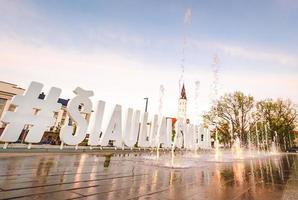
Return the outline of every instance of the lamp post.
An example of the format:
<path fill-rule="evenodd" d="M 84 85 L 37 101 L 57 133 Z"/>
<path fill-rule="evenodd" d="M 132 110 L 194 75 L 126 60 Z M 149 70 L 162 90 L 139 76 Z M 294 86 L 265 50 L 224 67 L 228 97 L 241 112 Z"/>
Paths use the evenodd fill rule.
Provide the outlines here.
<path fill-rule="evenodd" d="M 143 99 L 146 100 L 145 111 L 146 112 L 147 112 L 148 106 L 148 102 L 149 98 L 147 97 Z"/>

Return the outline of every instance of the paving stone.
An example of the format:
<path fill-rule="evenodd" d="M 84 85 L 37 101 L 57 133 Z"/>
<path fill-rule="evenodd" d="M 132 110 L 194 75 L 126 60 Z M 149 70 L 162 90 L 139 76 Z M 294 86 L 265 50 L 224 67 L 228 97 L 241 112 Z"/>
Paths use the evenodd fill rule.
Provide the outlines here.
<path fill-rule="evenodd" d="M 168 200 L 199 199 L 218 199 L 239 200 L 254 199 L 269 200 L 274 199 L 291 200 L 298 196 L 298 156 L 285 154 L 277 157 L 270 157 L 251 160 L 228 162 L 209 162 L 197 160 L 192 158 L 180 164 L 187 166 L 173 168 L 166 165 L 160 165 L 150 153 L 135 156 L 134 154 L 122 156 L 116 155 L 98 155 L 93 153 L 69 154 L 50 154 L 12 157 L 4 156 L 0 159 L 0 199 L 10 199 L 14 198 L 25 199 L 128 199 L 164 199 Z"/>

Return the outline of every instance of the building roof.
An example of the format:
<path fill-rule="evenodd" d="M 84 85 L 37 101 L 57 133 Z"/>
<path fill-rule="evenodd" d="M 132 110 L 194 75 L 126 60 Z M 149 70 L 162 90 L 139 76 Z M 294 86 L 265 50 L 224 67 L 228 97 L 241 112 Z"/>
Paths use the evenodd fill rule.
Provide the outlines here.
<path fill-rule="evenodd" d="M 0 81 L 0 93 L 4 95 L 5 96 L 12 96 L 10 97 L 17 95 L 22 95 L 24 93 L 25 89 L 19 87 L 15 84 L 10 83 L 2 81 Z"/>
<path fill-rule="evenodd" d="M 26 90 L 22 88 L 17 86 L 16 84 L 11 83 L 3 81 L 0 81 L 0 83 L 13 86 L 13 87 L 17 89 Z"/>
<path fill-rule="evenodd" d="M 184 82 L 181 90 L 180 99 L 184 99 L 187 100 L 185 87 Z"/>

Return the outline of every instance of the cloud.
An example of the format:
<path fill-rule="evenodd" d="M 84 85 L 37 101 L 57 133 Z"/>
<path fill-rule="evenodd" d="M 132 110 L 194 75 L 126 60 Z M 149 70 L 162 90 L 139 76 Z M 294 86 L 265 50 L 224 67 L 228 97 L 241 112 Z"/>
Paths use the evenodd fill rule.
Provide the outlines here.
<path fill-rule="evenodd" d="M 136 108 L 143 109 L 143 97 L 150 96 L 150 106 L 152 111 L 156 111 L 158 107 L 157 103 L 152 103 L 158 101 L 158 92 L 160 84 L 164 84 L 166 88 L 170 88 L 176 82 L 174 73 L 161 70 L 157 70 L 150 65 L 150 63 L 145 63 L 135 58 L 131 58 L 124 55 L 101 51 L 85 54 L 80 52 L 54 48 L 45 45 L 40 46 L 12 39 L 0 39 L 0 65 L 1 71 L 0 78 L 1 80 L 15 83 L 25 87 L 33 80 L 43 82 L 47 87 L 54 86 L 60 86 L 63 90 L 63 96 L 69 98 L 74 95 L 71 92 L 77 85 L 87 89 L 93 89 L 96 95 L 96 99 L 101 99 L 106 100 L 113 105 L 117 103 Z M 165 110 L 168 115 L 174 115 L 177 111 L 172 112 L 172 106 L 176 108 L 176 97 L 173 97 L 175 100 L 172 105 L 170 102 Z"/>
<path fill-rule="evenodd" d="M 252 45 L 234 45 L 229 43 L 213 41 L 205 41 L 191 40 L 192 45 L 193 43 L 192 48 L 196 48 L 212 50 L 215 52 L 219 52 L 221 53 L 225 56 L 230 56 L 235 58 L 239 58 L 243 60 L 248 60 L 252 61 L 261 62 L 274 63 L 274 64 L 297 68 L 298 64 L 298 56 L 276 50 L 268 48 L 270 47 L 265 47 L 261 48 L 259 47 L 255 47 Z"/>
<path fill-rule="evenodd" d="M 221 80 L 221 88 L 226 92 L 232 92 L 238 90 L 254 96 L 258 99 L 273 98 L 287 98 L 291 99 L 297 103 L 298 101 L 298 95 L 296 91 L 298 86 L 297 78 L 297 74 L 287 74 L 257 73 L 255 72 L 237 73 L 229 72 L 231 73 L 226 73 L 222 75 Z"/>
<path fill-rule="evenodd" d="M 292 66 L 294 65 L 298 65 L 298 58 L 292 55 L 286 54 L 287 53 L 275 52 L 271 52 L 267 50 L 265 50 L 254 48 L 244 48 L 239 46 L 235 46 L 218 43 L 216 45 L 215 43 L 215 48 L 222 50 L 225 54 L 246 59 L 258 61 L 263 61 L 267 62 L 278 63 L 282 65 L 288 65 Z"/>
<path fill-rule="evenodd" d="M 165 88 L 164 103 L 164 114 L 168 116 L 175 116 L 177 112 L 178 96 L 178 87 L 179 71 L 168 66 L 153 64 L 149 62 L 145 62 L 135 57 L 130 57 L 118 52 L 100 51 L 89 53 L 66 49 L 54 48 L 46 44 L 40 45 L 23 41 L 22 39 L 0 38 L 0 70 L 1 68 L 0 80 L 6 81 L 18 84 L 26 88 L 31 80 L 35 80 L 44 83 L 46 87 L 45 91 L 54 85 L 63 88 L 63 97 L 70 98 L 73 96 L 72 90 L 78 85 L 86 89 L 94 90 L 95 94 L 93 100 L 97 100 L 101 99 L 107 101 L 111 106 L 117 103 L 124 106 L 142 110 L 144 109 L 144 97 L 149 97 L 149 111 L 157 114 L 159 105 L 159 88 L 162 83 Z M 236 90 L 240 90 L 255 95 L 259 98 L 276 97 L 282 97 L 291 98 L 297 102 L 298 98 L 296 94 L 297 82 L 296 74 L 284 74 L 283 76 L 270 73 L 261 73 L 256 72 L 249 74 L 246 72 L 240 72 L 230 73 L 220 73 L 220 94 Z M 209 103 L 210 85 L 212 81 L 212 72 L 200 67 L 196 68 L 192 67 L 185 74 L 186 86 L 189 102 L 189 114 L 193 120 L 198 113 L 195 113 L 195 82 L 199 80 L 201 83 L 198 100 L 200 111 L 208 109 Z"/>

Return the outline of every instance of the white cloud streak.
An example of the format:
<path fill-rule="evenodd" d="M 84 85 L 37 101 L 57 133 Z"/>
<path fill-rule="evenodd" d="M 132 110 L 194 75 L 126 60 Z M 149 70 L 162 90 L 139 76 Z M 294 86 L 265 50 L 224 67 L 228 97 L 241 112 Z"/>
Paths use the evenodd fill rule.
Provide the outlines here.
<path fill-rule="evenodd" d="M 125 106 L 143 110 L 144 106 L 144 97 L 149 97 L 149 108 L 152 113 L 158 113 L 158 107 L 159 87 L 161 83 L 165 86 L 164 109 L 164 114 L 168 116 L 175 116 L 177 112 L 178 95 L 178 84 L 179 72 L 174 69 L 172 70 L 168 67 L 152 65 L 151 63 L 145 63 L 141 60 L 110 52 L 99 51 L 91 54 L 86 54 L 73 51 L 65 50 L 49 47 L 46 45 L 40 46 L 11 39 L 0 39 L 0 67 L 1 69 L 0 80 L 11 82 L 18 84 L 26 88 L 31 80 L 43 82 L 47 89 L 52 86 L 57 86 L 63 89 L 63 96 L 69 98 L 73 96 L 72 91 L 76 86 L 80 86 L 84 88 L 94 90 L 95 94 L 94 100 L 102 99 L 113 105 L 117 103 Z M 270 74 L 262 74 L 254 73 L 250 74 L 237 72 L 228 74 L 222 73 L 220 77 L 220 94 L 237 90 L 241 90 L 256 96 L 260 99 L 268 97 L 278 98 L 277 97 L 291 98 L 297 102 L 298 98 L 296 94 L 297 82 L 297 78 L 295 74 L 289 74 L 281 76 Z M 200 80 L 201 84 L 200 95 L 198 99 L 200 111 L 208 109 L 209 103 L 210 85 L 212 81 L 212 72 L 200 69 L 190 70 L 185 74 L 186 86 L 189 102 L 189 113 L 192 119 L 196 115 L 195 110 L 195 81 Z"/>
<path fill-rule="evenodd" d="M 251 61 L 262 62 L 273 63 L 279 65 L 287 66 L 290 67 L 294 67 L 292 66 L 298 67 L 298 57 L 295 55 L 283 52 L 280 51 L 267 48 L 262 48 L 254 47 L 251 45 L 236 45 L 228 44 L 223 42 L 203 41 L 192 40 L 191 43 L 193 44 L 192 47 L 195 48 L 205 49 L 212 50 L 217 52 L 221 52 L 224 55 Z"/>

